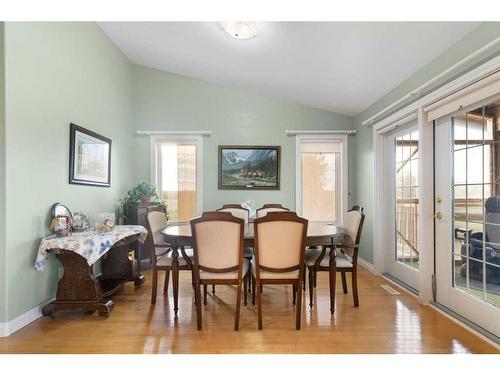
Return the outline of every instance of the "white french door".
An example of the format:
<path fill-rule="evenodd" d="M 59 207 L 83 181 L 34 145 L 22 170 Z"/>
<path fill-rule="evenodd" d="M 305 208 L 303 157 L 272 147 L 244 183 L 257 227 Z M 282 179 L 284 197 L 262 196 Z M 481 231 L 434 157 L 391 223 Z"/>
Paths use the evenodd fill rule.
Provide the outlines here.
<path fill-rule="evenodd" d="M 438 302 L 492 333 L 500 338 L 500 100 L 471 108 L 454 115 L 435 120 L 435 214 L 436 298 Z"/>
<path fill-rule="evenodd" d="M 418 233 L 419 197 L 419 134 L 416 120 L 385 135 L 384 156 L 384 162 L 386 197 L 385 207 L 387 216 L 385 272 L 413 288 L 419 291 L 419 256 Z"/>

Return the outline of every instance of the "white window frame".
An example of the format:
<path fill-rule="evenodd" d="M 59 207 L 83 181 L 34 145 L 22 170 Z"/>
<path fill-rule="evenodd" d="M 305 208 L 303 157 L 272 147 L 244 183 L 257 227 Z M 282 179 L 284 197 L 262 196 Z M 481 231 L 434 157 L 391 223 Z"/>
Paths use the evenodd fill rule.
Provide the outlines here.
<path fill-rule="evenodd" d="M 340 170 L 336 165 L 336 181 L 340 176 L 340 194 L 337 195 L 337 207 L 339 207 L 338 215 L 336 215 L 337 219 L 335 222 L 325 221 L 332 224 L 342 226 L 344 213 L 347 211 L 348 203 L 348 134 L 330 135 L 310 134 L 312 135 L 296 135 L 296 142 L 296 210 L 298 215 L 302 215 L 302 172 L 301 149 L 301 144 L 305 141 L 332 141 L 339 142 L 340 140 L 342 151 L 341 155 Z"/>
<path fill-rule="evenodd" d="M 160 143 L 167 143 L 169 142 L 179 144 L 196 144 L 196 186 L 197 192 L 196 196 L 197 200 L 196 209 L 197 215 L 201 215 L 203 210 L 203 194 L 202 190 L 203 184 L 203 147 L 202 136 L 184 135 L 155 135 L 150 137 L 150 183 L 158 187 L 156 181 L 161 181 L 161 174 L 160 165 L 157 164 L 156 145 Z M 171 222 L 174 223 L 185 223 L 183 222 Z"/>

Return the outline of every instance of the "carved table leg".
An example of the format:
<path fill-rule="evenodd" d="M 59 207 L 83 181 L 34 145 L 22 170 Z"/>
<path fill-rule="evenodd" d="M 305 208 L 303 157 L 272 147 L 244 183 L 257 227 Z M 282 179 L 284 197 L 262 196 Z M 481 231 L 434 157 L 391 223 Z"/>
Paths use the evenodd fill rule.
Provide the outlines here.
<path fill-rule="evenodd" d="M 179 255 L 178 250 L 178 245 L 174 243 L 172 250 L 172 278 L 173 286 L 174 308 L 174 313 L 177 318 L 178 308 L 178 302 L 179 280 L 179 264 L 178 259 Z"/>
<path fill-rule="evenodd" d="M 48 304 L 42 308 L 42 315 L 53 317 L 56 312 L 60 310 L 82 310 L 88 313 L 98 311 L 101 315 L 108 316 L 111 310 L 113 305 L 112 301 L 103 297 L 101 288 L 93 273 L 92 267 L 88 265 L 86 259 L 72 251 L 62 250 L 55 254 L 64 267 L 64 272 L 58 283 L 57 289 L 56 300 Z"/>
<path fill-rule="evenodd" d="M 332 315 L 334 314 L 335 308 L 335 301 L 336 279 L 336 267 L 335 250 L 335 246 L 332 245 L 329 258 L 329 272 L 330 294 L 330 310 Z"/>
<path fill-rule="evenodd" d="M 109 317 L 109 315 L 114 305 L 112 301 L 110 300 L 108 300 L 104 302 L 100 302 L 97 306 L 97 309 L 100 316 Z"/>

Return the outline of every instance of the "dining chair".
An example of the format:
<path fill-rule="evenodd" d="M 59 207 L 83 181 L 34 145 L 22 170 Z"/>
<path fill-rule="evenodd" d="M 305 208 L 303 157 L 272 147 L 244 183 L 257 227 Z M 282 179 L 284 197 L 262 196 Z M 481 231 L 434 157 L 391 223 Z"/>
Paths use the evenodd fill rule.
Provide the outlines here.
<path fill-rule="evenodd" d="M 258 328 L 262 330 L 262 322 L 261 285 L 266 284 L 293 284 L 294 302 L 296 297 L 296 329 L 299 330 L 301 326 L 302 290 L 301 286 L 304 269 L 304 259 L 305 241 L 307 234 L 308 221 L 297 216 L 295 212 L 272 212 L 254 220 L 254 244 L 255 256 L 251 262 L 253 292 L 257 297 L 258 321 Z"/>
<path fill-rule="evenodd" d="M 358 290 L 357 283 L 357 265 L 359 244 L 365 216 L 363 212 L 363 207 L 357 206 L 353 206 L 344 216 L 344 221 L 343 226 L 346 231 L 347 239 L 342 245 L 331 247 L 329 252 L 334 251 L 335 259 L 335 274 L 330 274 L 329 281 L 330 279 L 331 312 L 333 315 L 334 311 L 335 285 L 336 273 L 340 271 L 344 295 L 348 292 L 347 288 L 346 273 L 350 271 L 352 278 L 353 300 L 355 308 L 359 306 Z M 330 271 L 329 263 L 331 258 L 327 255 L 327 246 L 320 248 L 310 248 L 305 250 L 305 263 L 308 270 L 310 306 L 312 309 L 313 303 L 313 292 L 316 285 L 317 272 L 322 271 Z"/>
<path fill-rule="evenodd" d="M 241 206 L 242 205 L 236 204 L 225 204 L 220 208 L 215 211 L 224 212 L 230 212 L 233 216 L 244 219 L 245 224 L 248 224 L 249 222 L 250 213 L 248 209 Z"/>
<path fill-rule="evenodd" d="M 193 239 L 193 249 L 194 253 L 193 264 L 193 272 L 195 292 L 195 299 L 197 314 L 197 329 L 202 330 L 201 285 L 213 284 L 236 285 L 237 289 L 235 320 L 235 330 L 239 330 L 239 323 L 242 282 L 246 291 L 246 275 L 249 269 L 249 261 L 243 258 L 244 232 L 244 219 L 234 217 L 230 212 L 215 212 L 204 212 L 201 217 L 193 219 L 190 222 Z"/>
<path fill-rule="evenodd" d="M 256 212 L 257 218 L 263 217 L 267 215 L 267 213 L 272 212 L 277 212 L 290 211 L 289 209 L 284 207 L 280 204 L 264 204 L 261 208 L 257 209 Z"/>
<path fill-rule="evenodd" d="M 245 220 L 245 226 L 247 226 L 249 222 L 250 216 L 250 212 L 248 208 L 243 207 L 239 204 L 226 204 L 221 207 L 216 211 L 223 212 L 230 212 L 233 216 L 241 218 Z M 253 248 L 244 247 L 244 257 L 250 261 L 253 256 Z M 204 287 L 204 300 L 206 303 L 206 287 Z M 248 284 L 250 286 L 251 279 L 250 278 L 250 272 L 247 277 L 249 277 Z M 215 294 L 215 287 L 213 284 L 212 289 L 212 293 Z M 250 289 L 248 291 L 250 294 Z"/>
<path fill-rule="evenodd" d="M 164 206 L 153 206 L 148 208 L 147 219 L 149 228 L 147 228 L 150 232 L 153 238 L 153 246 L 151 250 L 150 257 L 152 280 L 152 287 L 151 304 L 155 304 L 157 295 L 158 273 L 161 269 L 165 271 L 164 291 L 165 295 L 168 291 L 169 277 L 172 270 L 172 253 L 170 250 L 170 244 L 166 243 L 161 235 L 161 231 L 166 228 L 168 224 Z M 182 255 L 178 257 L 179 266 L 177 270 L 192 270 L 192 265 L 193 253 L 192 249 L 185 249 L 181 246 L 180 251 Z M 173 288 L 178 288 L 178 276 L 173 278 L 174 283 Z M 163 252 L 160 257 L 156 249 L 167 249 L 168 253 Z"/>

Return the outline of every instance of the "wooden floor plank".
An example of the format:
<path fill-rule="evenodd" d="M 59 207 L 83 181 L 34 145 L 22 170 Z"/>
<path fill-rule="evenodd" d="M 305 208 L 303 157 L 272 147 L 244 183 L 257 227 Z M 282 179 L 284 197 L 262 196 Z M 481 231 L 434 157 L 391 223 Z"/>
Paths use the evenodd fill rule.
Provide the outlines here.
<path fill-rule="evenodd" d="M 359 274 L 360 308 L 353 307 L 351 293 L 343 295 L 339 276 L 337 283 L 338 289 L 336 294 L 337 304 L 334 316 L 330 316 L 327 273 L 320 273 L 314 297 L 314 308 L 310 310 L 308 292 L 304 295 L 302 330 L 296 331 L 294 327 L 294 308 L 292 304 L 291 287 L 275 285 L 264 286 L 263 300 L 264 331 L 257 331 L 256 309 L 253 305 L 242 306 L 239 332 L 234 332 L 234 307 L 236 292 L 234 287 L 218 286 L 215 297 L 209 292 L 208 305 L 203 307 L 203 329 L 200 333 L 196 329 L 196 316 L 189 272 L 181 272 L 179 319 L 174 319 L 171 292 L 165 296 L 160 288 L 156 306 L 150 306 L 150 274 L 146 272 L 147 283 L 137 290 L 129 283 L 114 297 L 115 307 L 108 319 L 76 312 L 59 312 L 55 318 L 41 318 L 7 338 L 0 338 L 0 353 L 292 353 L 499 353 L 494 347 L 429 307 L 421 305 L 414 297 L 399 289 L 401 295 L 391 295 L 379 285 L 388 283 L 361 268 Z"/>

